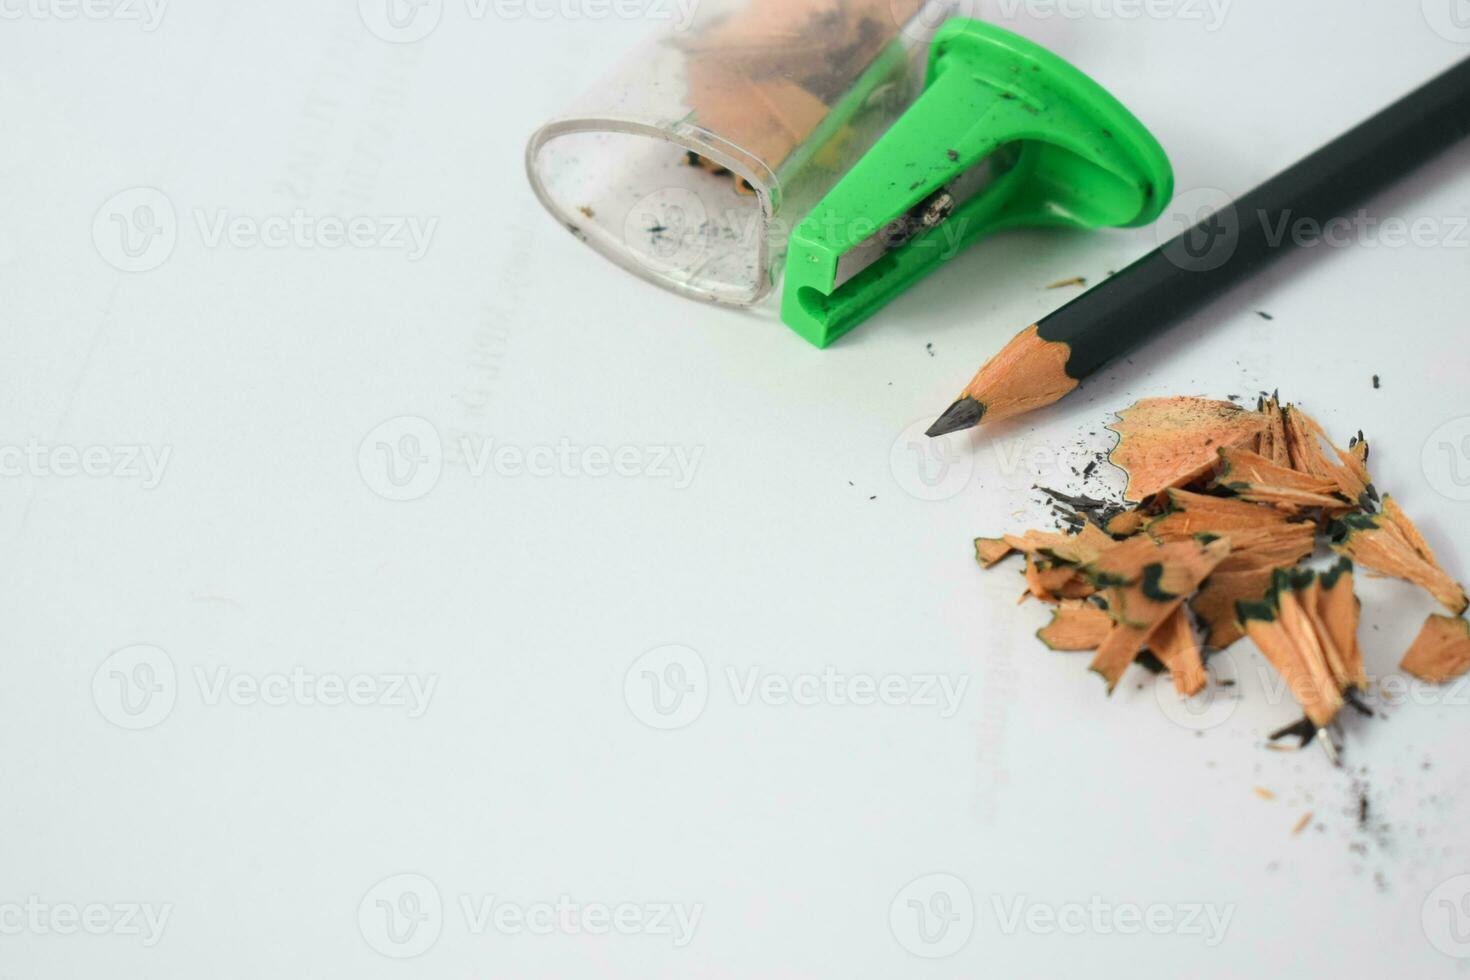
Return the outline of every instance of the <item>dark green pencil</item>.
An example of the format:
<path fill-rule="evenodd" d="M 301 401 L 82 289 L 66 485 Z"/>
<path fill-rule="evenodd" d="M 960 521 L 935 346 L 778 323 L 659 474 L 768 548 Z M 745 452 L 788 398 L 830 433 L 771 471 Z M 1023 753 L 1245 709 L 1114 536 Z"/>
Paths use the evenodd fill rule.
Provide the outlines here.
<path fill-rule="evenodd" d="M 1384 111 L 1200 223 L 1064 307 L 1018 334 L 997 356 L 985 364 L 959 398 L 927 431 L 931 438 L 1022 414 L 1056 402 L 1111 360 L 1132 350 L 1287 252 L 1297 237 L 1281 230 L 1311 222 L 1319 228 L 1437 156 L 1470 133 L 1470 60 L 1466 60 Z"/>

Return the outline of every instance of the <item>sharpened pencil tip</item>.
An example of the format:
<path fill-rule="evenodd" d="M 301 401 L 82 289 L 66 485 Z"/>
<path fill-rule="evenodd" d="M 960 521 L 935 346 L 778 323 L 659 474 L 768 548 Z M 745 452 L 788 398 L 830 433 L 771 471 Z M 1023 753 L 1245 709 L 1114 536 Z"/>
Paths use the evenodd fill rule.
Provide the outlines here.
<path fill-rule="evenodd" d="M 979 424 L 985 413 L 985 406 L 974 398 L 967 396 L 961 398 L 948 408 L 938 420 L 927 430 L 926 435 L 932 438 L 937 438 L 957 431 L 972 428 Z"/>

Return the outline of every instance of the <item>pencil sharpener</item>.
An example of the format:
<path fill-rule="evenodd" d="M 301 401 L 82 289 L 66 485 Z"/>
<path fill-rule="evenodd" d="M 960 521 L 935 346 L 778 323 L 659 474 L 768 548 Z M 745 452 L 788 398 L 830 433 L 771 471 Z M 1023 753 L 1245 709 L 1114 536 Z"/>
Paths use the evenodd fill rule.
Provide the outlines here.
<path fill-rule="evenodd" d="M 979 238 L 1010 228 L 1135 226 L 1154 221 L 1173 195 L 1173 174 L 1166 154 L 1146 128 L 1119 102 L 1085 74 L 1051 52 L 1011 32 L 978 21 L 955 18 L 940 28 L 931 46 L 925 92 L 794 230 L 788 252 L 781 316 L 791 328 L 817 346 L 826 347 Z"/>
<path fill-rule="evenodd" d="M 535 132 L 525 154 L 529 179 L 538 198 L 569 232 L 628 271 L 688 297 L 737 306 L 753 305 L 774 290 L 794 223 L 821 199 L 921 92 L 925 50 L 956 0 L 701 0 L 694 4 L 670 4 L 670 29 L 633 53 L 571 111 Z"/>

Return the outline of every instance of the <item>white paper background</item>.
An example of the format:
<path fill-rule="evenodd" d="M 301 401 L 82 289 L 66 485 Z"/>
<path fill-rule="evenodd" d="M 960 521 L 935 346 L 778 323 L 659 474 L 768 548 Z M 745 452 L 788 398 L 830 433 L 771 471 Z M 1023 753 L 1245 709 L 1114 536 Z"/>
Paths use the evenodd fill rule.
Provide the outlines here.
<path fill-rule="evenodd" d="M 946 473 L 910 450 L 911 423 L 929 420 L 1009 334 L 1070 297 L 1046 284 L 1115 270 L 1154 246 L 1155 231 L 1011 235 L 975 248 L 830 351 L 814 351 L 776 322 L 692 305 L 613 269 L 538 211 L 521 171 L 524 139 L 674 8 L 651 1 L 599 19 L 577 5 L 429 3 L 417 43 L 384 43 L 376 4 L 176 3 L 161 9 L 14 0 L 1 26 L 0 435 L 10 473 L 0 483 L 0 786 L 0 977 L 329 976 L 705 977 L 1458 976 L 1469 970 L 1470 866 L 1469 698 L 1463 690 L 1349 726 L 1349 771 L 1262 750 L 1263 734 L 1295 718 L 1246 643 L 1232 651 L 1236 679 L 1199 721 L 1134 674 L 1110 701 L 1080 659 L 1044 652 L 1012 569 L 981 575 L 969 539 L 1041 521 L 1031 484 L 1070 485 L 1048 449 L 1106 446 L 1106 414 L 1143 395 L 1283 390 L 1340 435 L 1369 430 L 1378 480 L 1416 517 L 1451 571 L 1470 575 L 1470 399 L 1464 292 L 1470 261 L 1470 148 L 1460 148 L 1371 205 L 1375 217 L 1429 220 L 1436 244 L 1315 249 L 1295 256 L 1036 419 L 972 437 Z M 1111 87 L 1171 150 L 1182 193 L 1248 188 L 1470 52 L 1449 0 L 1387 4 L 1235 0 L 1218 22 L 1204 3 L 1096 3 L 984 5 L 981 14 L 1049 45 Z M 210 244 L 215 221 L 292 215 L 433 223 L 426 250 Z M 747 680 L 828 671 L 859 684 L 963 683 L 956 708 L 745 698 Z M 1369 670 L 1389 674 L 1432 605 L 1408 586 L 1364 586 Z M 520 449 L 575 447 L 570 475 L 473 475 L 453 450 L 462 438 Z M 647 698 L 673 664 L 692 698 L 666 717 Z M 1111 915 L 1175 916 L 1161 934 L 1121 935 Z M 1197 905 L 1229 919 L 1222 936 L 1179 920 Z M 660 903 L 700 915 L 691 937 L 655 916 Z M 419 712 L 392 686 L 408 674 L 433 686 Z M 160 937 L 126 914 L 130 903 L 168 914 Z M 337 682 L 373 704 L 311 702 Z M 620 477 L 585 450 L 630 448 Z M 68 475 L 67 451 L 87 452 L 102 476 Z M 636 934 L 594 935 L 600 908 Z M 163 465 L 152 481 L 134 451 Z"/>

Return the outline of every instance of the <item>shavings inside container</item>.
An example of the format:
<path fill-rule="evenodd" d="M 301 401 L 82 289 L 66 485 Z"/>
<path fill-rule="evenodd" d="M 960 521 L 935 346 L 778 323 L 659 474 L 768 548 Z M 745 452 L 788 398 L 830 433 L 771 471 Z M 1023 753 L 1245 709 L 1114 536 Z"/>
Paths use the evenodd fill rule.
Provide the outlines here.
<path fill-rule="evenodd" d="M 922 57 L 933 30 L 955 7 L 952 0 L 704 0 L 688 22 L 639 48 L 565 116 L 546 125 L 533 136 L 526 152 L 529 179 L 540 200 L 571 233 L 627 270 L 688 297 L 738 306 L 755 304 L 774 288 L 791 229 L 911 103 L 922 83 Z"/>

